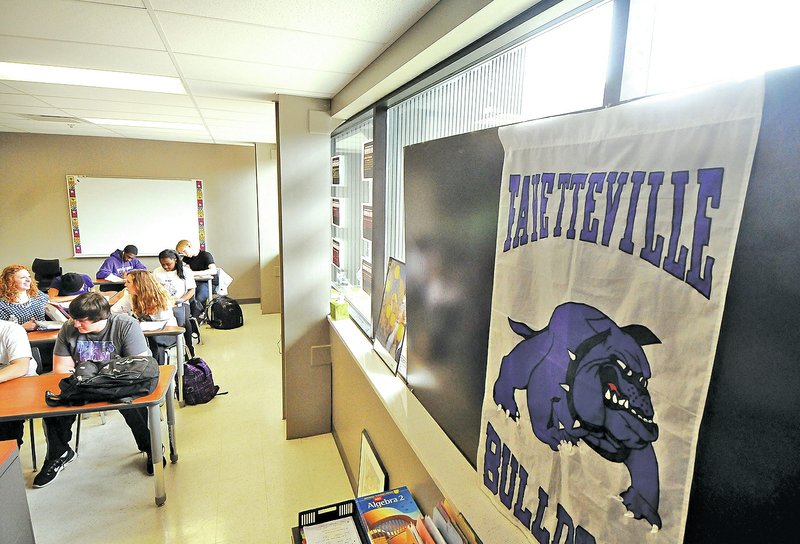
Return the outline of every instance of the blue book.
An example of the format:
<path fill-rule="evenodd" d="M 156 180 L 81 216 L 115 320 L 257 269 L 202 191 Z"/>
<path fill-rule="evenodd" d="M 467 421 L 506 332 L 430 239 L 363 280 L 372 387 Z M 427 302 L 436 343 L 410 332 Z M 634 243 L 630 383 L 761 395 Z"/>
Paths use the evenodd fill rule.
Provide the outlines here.
<path fill-rule="evenodd" d="M 400 542 L 415 542 L 410 528 L 422 514 L 407 487 L 403 486 L 392 490 L 357 498 L 356 505 L 360 520 L 371 543 Z"/>

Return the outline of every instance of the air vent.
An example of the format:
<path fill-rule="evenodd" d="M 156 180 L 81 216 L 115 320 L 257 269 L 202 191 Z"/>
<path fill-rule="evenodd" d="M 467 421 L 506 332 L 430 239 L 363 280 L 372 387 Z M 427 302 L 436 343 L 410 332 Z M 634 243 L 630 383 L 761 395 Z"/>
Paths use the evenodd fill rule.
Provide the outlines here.
<path fill-rule="evenodd" d="M 74 117 L 68 116 L 46 115 L 28 114 L 18 114 L 18 116 L 28 120 L 37 121 L 42 121 L 71 124 L 86 123 L 82 119 Z"/>

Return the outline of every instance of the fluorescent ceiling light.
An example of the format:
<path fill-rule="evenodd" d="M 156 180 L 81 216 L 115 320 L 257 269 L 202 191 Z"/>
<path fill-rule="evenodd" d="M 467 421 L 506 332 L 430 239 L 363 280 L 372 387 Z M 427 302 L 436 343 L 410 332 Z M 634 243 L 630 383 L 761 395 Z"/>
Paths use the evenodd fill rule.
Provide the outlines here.
<path fill-rule="evenodd" d="M 205 131 L 205 126 L 198 124 L 165 122 L 113 119 L 89 118 L 83 118 L 83 120 L 97 125 L 116 126 L 142 127 L 149 128 L 157 128 L 181 130 L 201 131 Z"/>
<path fill-rule="evenodd" d="M 0 80 L 22 81 L 120 89 L 179 94 L 187 94 L 179 78 L 170 77 L 74 68 L 14 63 L 0 62 Z"/>

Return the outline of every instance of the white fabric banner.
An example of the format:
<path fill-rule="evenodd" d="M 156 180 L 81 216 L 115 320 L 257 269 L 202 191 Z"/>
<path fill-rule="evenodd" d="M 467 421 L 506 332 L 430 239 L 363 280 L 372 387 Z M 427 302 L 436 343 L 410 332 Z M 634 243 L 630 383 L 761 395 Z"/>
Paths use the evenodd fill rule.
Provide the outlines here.
<path fill-rule="evenodd" d="M 480 485 L 520 532 L 520 542 L 601 543 L 682 542 L 692 480 L 696 445 L 713 363 L 738 230 L 760 124 L 763 101 L 763 78 L 683 94 L 652 97 L 604 110 L 535 121 L 500 129 L 505 155 L 501 192 L 486 382 L 478 458 Z"/>

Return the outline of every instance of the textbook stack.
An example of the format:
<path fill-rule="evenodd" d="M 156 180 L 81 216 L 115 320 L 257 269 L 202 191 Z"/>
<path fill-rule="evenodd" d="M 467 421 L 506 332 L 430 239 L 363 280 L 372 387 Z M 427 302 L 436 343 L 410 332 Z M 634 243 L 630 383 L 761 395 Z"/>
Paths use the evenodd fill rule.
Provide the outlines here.
<path fill-rule="evenodd" d="M 368 536 L 370 544 L 476 544 L 480 542 L 466 523 L 445 500 L 438 504 L 431 515 L 423 515 L 419 509 L 407 487 L 404 486 L 393 490 L 357 498 L 356 505 L 364 531 Z M 459 519 L 463 522 L 466 532 L 459 527 Z"/>

